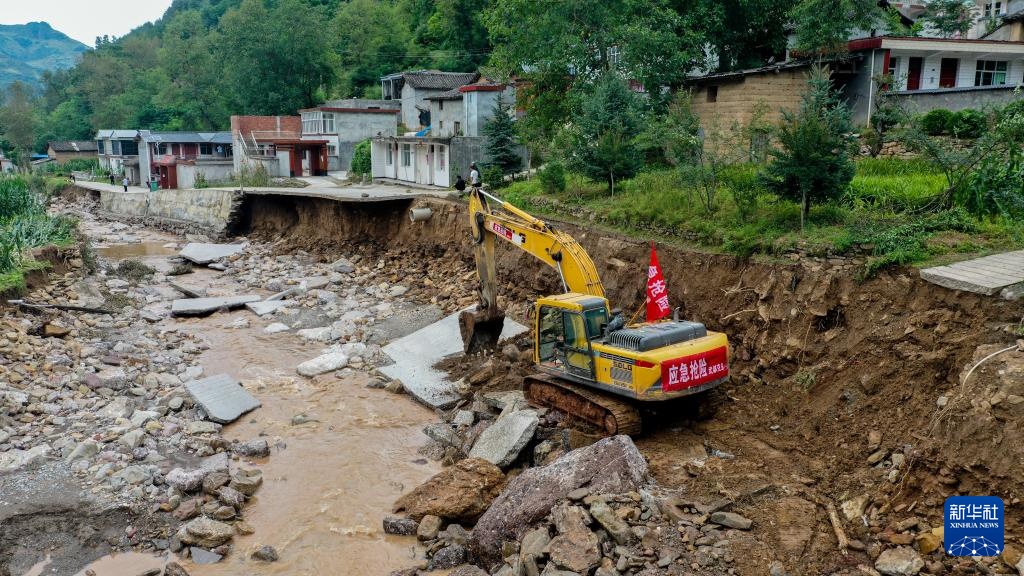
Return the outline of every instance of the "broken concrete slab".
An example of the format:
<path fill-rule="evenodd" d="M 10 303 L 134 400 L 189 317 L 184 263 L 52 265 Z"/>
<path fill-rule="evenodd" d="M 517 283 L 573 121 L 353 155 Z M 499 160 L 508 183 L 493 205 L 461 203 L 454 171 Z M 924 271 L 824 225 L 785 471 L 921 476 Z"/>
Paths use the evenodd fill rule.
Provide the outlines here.
<path fill-rule="evenodd" d="M 207 292 L 206 288 L 200 287 L 191 287 L 172 281 L 168 282 L 168 286 L 190 298 L 204 298 L 207 296 Z"/>
<path fill-rule="evenodd" d="M 246 304 L 246 308 L 258 316 L 263 316 L 271 314 L 282 308 L 286 307 L 288 304 L 285 302 L 279 300 L 277 301 L 269 301 L 251 302 Z"/>
<path fill-rule="evenodd" d="M 507 467 L 515 461 L 522 450 L 531 439 L 539 423 L 539 418 L 537 412 L 533 410 L 521 410 L 501 415 L 492 425 L 482 432 L 468 455 L 472 458 L 481 458 L 503 468 Z"/>
<path fill-rule="evenodd" d="M 245 244 L 219 244 L 197 243 L 189 243 L 180 251 L 179 255 L 184 258 L 200 265 L 206 265 L 222 258 L 228 257 L 243 251 L 246 246 Z"/>
<path fill-rule="evenodd" d="M 331 284 L 328 276 L 319 276 L 317 277 L 308 277 L 301 280 L 300 287 L 303 288 L 307 291 L 323 288 Z"/>
<path fill-rule="evenodd" d="M 389 344 L 381 350 L 396 363 L 379 368 L 381 372 L 393 379 L 401 380 L 407 392 L 419 401 L 433 408 L 449 409 L 461 399 L 454 383 L 448 380 L 445 374 L 433 367 L 437 362 L 451 355 L 464 353 L 458 319 L 460 311 Z M 507 339 L 526 332 L 526 327 L 510 319 L 506 319 L 500 338 Z"/>
<path fill-rule="evenodd" d="M 255 295 L 244 295 L 240 296 L 196 298 L 173 300 L 170 313 L 175 316 L 190 316 L 207 315 L 222 309 L 232 309 L 239 308 L 249 303 L 262 301 L 262 297 Z"/>
<path fill-rule="evenodd" d="M 318 357 L 300 364 L 297 368 L 297 373 L 303 376 L 310 377 L 342 369 L 347 365 L 349 359 L 347 355 L 341 352 L 329 352 Z"/>
<path fill-rule="evenodd" d="M 227 374 L 221 374 L 189 382 L 184 385 L 186 389 L 206 415 L 208 420 L 223 424 L 232 422 L 244 414 L 261 406 L 260 402 L 241 386 L 240 382 Z"/>

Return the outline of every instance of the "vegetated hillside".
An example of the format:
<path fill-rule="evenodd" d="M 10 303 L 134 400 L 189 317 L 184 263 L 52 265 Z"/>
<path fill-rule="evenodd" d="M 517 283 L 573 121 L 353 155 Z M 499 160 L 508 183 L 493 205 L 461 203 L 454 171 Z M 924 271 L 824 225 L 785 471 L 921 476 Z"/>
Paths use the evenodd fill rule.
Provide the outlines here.
<path fill-rule="evenodd" d="M 79 58 L 80 54 L 88 50 L 87 46 L 54 29 L 46 22 L 33 22 L 21 25 L 0 25 L 0 86 L 5 86 L 17 80 L 32 84 L 38 83 L 42 71 L 73 68 Z"/>

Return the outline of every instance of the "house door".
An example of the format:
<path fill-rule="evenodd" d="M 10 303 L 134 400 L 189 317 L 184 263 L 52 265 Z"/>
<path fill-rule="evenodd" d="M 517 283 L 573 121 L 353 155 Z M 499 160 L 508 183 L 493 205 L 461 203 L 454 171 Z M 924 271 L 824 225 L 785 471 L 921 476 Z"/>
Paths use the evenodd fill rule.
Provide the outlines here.
<path fill-rule="evenodd" d="M 942 58 L 941 63 L 939 82 L 939 88 L 952 88 L 956 87 L 956 83 L 959 59 L 953 58 Z"/>
<path fill-rule="evenodd" d="M 923 57 L 910 57 L 908 61 L 908 67 L 907 90 L 916 90 L 920 89 L 923 64 Z"/>

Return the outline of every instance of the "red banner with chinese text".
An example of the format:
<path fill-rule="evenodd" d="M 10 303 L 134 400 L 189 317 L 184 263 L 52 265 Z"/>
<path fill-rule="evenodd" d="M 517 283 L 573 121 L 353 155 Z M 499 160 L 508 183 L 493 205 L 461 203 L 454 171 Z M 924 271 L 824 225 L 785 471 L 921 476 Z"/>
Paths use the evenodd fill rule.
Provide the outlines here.
<path fill-rule="evenodd" d="M 727 348 L 721 347 L 712 350 L 684 357 L 666 361 L 661 364 L 662 378 L 662 391 L 671 392 L 698 386 L 728 376 L 729 372 Z"/>
<path fill-rule="evenodd" d="M 648 271 L 646 309 L 646 318 L 648 322 L 653 322 L 667 317 L 670 313 L 667 288 L 653 243 L 652 242 L 650 263 Z"/>

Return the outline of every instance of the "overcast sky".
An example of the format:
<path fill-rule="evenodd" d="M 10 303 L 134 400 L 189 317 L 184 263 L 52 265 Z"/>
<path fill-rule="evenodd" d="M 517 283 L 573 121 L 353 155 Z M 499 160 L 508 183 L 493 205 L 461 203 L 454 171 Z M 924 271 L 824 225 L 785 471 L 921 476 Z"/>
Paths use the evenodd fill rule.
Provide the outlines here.
<path fill-rule="evenodd" d="M 57 30 L 92 47 L 98 35 L 123 36 L 140 25 L 159 18 L 170 5 L 172 0 L 3 0 L 0 10 L 0 24 L 22 24 L 35 21 L 45 21 Z"/>

